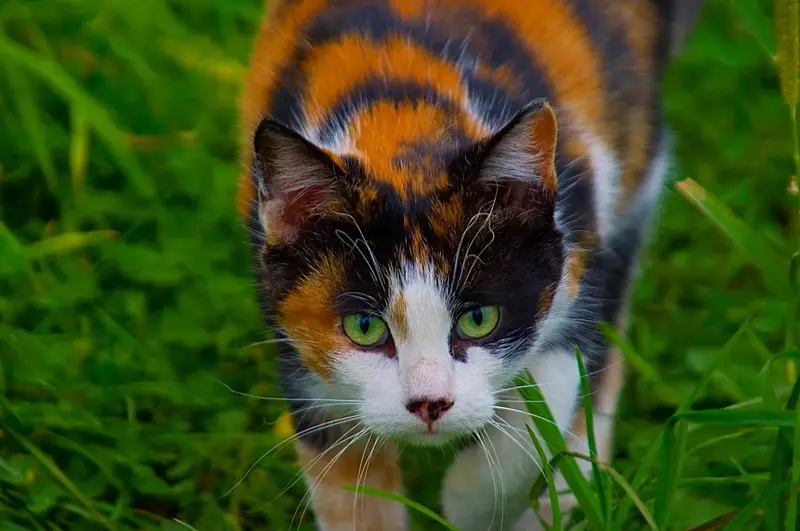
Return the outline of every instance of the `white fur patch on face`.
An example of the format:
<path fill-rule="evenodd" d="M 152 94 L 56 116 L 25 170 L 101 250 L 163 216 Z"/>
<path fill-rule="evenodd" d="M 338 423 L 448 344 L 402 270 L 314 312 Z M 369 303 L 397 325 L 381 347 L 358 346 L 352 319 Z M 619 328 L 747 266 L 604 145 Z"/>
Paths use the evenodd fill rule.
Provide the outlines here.
<path fill-rule="evenodd" d="M 398 358 L 404 396 L 407 402 L 419 400 L 437 400 L 441 398 L 450 398 L 453 387 L 453 375 L 455 362 L 450 354 L 449 342 L 452 328 L 452 319 L 447 305 L 446 296 L 433 274 L 408 265 L 401 278 L 395 280 L 392 287 L 395 294 L 393 303 L 399 305 L 398 312 L 405 313 L 396 317 L 403 322 L 405 330 L 398 330 L 398 323 L 388 322 L 392 329 Z"/>
<path fill-rule="evenodd" d="M 467 348 L 467 362 L 455 361 L 451 355 L 450 340 L 452 333 L 453 317 L 449 308 L 446 288 L 436 276 L 432 268 L 421 268 L 415 264 L 408 264 L 402 272 L 393 279 L 390 288 L 392 292 L 391 311 L 383 316 L 391 330 L 396 358 L 355 349 L 338 355 L 334 368 L 337 383 L 351 390 L 349 395 L 359 401 L 358 411 L 364 424 L 380 435 L 398 437 L 418 444 L 438 445 L 453 438 L 466 435 L 485 425 L 492 416 L 495 403 L 495 392 L 509 376 L 499 357 L 479 345 Z M 407 404 L 418 401 L 437 401 L 442 399 L 452 402 L 452 406 L 430 427 L 407 408 Z"/>

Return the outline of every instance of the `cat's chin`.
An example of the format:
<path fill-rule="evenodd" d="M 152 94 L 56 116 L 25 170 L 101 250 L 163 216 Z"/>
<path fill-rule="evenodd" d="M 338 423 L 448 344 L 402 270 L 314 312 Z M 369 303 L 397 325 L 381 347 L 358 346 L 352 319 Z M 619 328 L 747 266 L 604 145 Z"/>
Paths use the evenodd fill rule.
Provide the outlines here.
<path fill-rule="evenodd" d="M 451 432 L 437 432 L 409 433 L 397 438 L 398 439 L 416 446 L 429 447 L 438 447 L 446 445 L 462 439 L 468 438 L 471 434 L 462 432 Z"/>

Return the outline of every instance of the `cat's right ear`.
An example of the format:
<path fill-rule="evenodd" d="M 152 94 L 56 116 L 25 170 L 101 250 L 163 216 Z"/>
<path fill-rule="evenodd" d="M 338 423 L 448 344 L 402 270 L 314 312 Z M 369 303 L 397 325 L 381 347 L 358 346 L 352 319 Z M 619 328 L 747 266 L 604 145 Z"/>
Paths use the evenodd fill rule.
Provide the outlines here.
<path fill-rule="evenodd" d="M 310 221 L 324 212 L 334 194 L 334 187 L 341 169 L 328 155 L 294 131 L 274 120 L 267 118 L 258 125 L 253 142 L 253 177 L 257 190 L 259 219 L 269 242 L 290 243 Z"/>

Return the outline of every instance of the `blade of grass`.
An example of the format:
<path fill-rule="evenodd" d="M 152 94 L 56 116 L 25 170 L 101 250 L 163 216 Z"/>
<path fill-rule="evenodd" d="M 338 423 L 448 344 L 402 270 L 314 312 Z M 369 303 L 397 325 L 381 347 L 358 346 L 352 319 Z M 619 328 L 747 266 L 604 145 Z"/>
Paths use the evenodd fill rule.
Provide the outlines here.
<path fill-rule="evenodd" d="M 49 471 L 68 491 L 89 510 L 92 517 L 97 521 L 101 523 L 108 529 L 113 530 L 114 528 L 105 516 L 96 511 L 91 502 L 69 479 L 45 453 L 34 444 L 11 428 L 6 425 L 5 430 L 9 433 Z"/>
<path fill-rule="evenodd" d="M 647 480 L 649 474 L 655 463 L 663 442 L 664 432 L 658 438 L 650 447 L 645 455 L 641 460 L 636 472 L 631 482 L 631 485 L 635 492 L 638 492 Z M 612 528 L 613 531 L 621 531 L 628 518 L 630 511 L 633 507 L 633 500 L 626 496 L 619 504 L 614 524 Z"/>
<path fill-rule="evenodd" d="M 561 513 L 558 495 L 552 473 L 556 465 L 554 461 L 558 460 L 555 458 L 548 464 L 547 455 L 538 438 L 527 423 L 526 428 L 531 439 L 541 460 L 544 480 L 549 494 L 553 521 L 550 525 L 551 531 L 561 531 L 562 527 L 561 518 Z M 539 497 L 538 490 L 535 485 L 539 483 L 538 480 L 534 485 L 534 489 L 532 489 L 532 501 L 538 501 Z"/>
<path fill-rule="evenodd" d="M 361 486 L 353 486 L 350 485 L 342 487 L 346 490 L 360 494 L 364 494 L 398 502 L 437 522 L 443 527 L 451 531 L 460 531 L 455 526 L 439 515 L 430 509 L 402 495 L 369 487 Z"/>
<path fill-rule="evenodd" d="M 96 230 L 98 231 L 80 232 L 71 232 L 65 233 L 42 240 L 27 246 L 26 253 L 28 259 L 33 260 L 41 259 L 56 254 L 60 254 L 69 252 L 89 246 L 100 241 L 104 241 L 116 237 L 117 233 L 111 230 Z"/>
<path fill-rule="evenodd" d="M 757 0 L 735 0 L 731 3 L 738 13 L 739 19 L 754 36 L 768 56 L 772 58 L 776 55 L 776 40 L 771 21 L 761 8 Z"/>
<path fill-rule="evenodd" d="M 185 522 L 177 518 L 173 518 L 173 521 L 191 531 L 198 531 L 196 528 Z"/>
<path fill-rule="evenodd" d="M 800 3 L 796 0 L 775 0 L 774 9 L 775 30 L 777 41 L 775 60 L 781 83 L 781 91 L 784 101 L 794 113 L 794 108 L 800 101 Z"/>
<path fill-rule="evenodd" d="M 630 483 L 616 470 L 612 467 L 594 458 L 578 454 L 570 453 L 571 456 L 581 459 L 589 461 L 599 469 L 601 469 L 609 475 L 620 487 L 624 491 L 628 497 L 639 510 L 642 516 L 653 531 L 658 531 L 658 527 L 646 505 L 640 497 L 636 493 L 636 491 Z"/>
<path fill-rule="evenodd" d="M 601 474 L 601 469 L 595 460 L 599 459 L 598 454 L 594 426 L 594 420 L 592 400 L 592 395 L 586 370 L 580 350 L 576 348 L 576 358 L 579 372 L 584 414 L 585 415 L 586 429 L 587 436 L 590 453 L 593 458 L 592 465 L 592 471 L 594 479 L 597 485 L 597 495 L 600 508 L 604 517 L 605 521 L 610 521 L 610 504 L 606 496 L 607 492 L 606 485 L 605 476 Z"/>
<path fill-rule="evenodd" d="M 748 254 L 749 258 L 760 269 L 764 283 L 775 295 L 784 296 L 788 291 L 788 282 L 782 269 L 787 259 L 782 257 L 745 223 L 712 194 L 691 179 L 686 179 L 675 184 L 679 192 L 730 238 L 731 241 Z"/>
<path fill-rule="evenodd" d="M 665 397 L 672 403 L 680 403 L 680 398 L 678 393 L 661 379 L 658 369 L 636 353 L 628 342 L 624 340 L 615 327 L 605 324 L 601 324 L 600 329 L 611 345 L 617 347 L 621 352 L 626 363 L 649 383 L 657 387 L 658 393 Z"/>
<path fill-rule="evenodd" d="M 667 423 L 664 432 L 661 449 L 661 464 L 657 482 L 657 488 L 654 508 L 655 522 L 662 531 L 668 529 L 673 500 L 685 455 L 685 448 L 688 429 L 686 422 L 680 423 L 674 415 Z M 678 434 L 675 433 L 680 425 L 680 430 Z"/>
<path fill-rule="evenodd" d="M 663 529 L 667 528 L 671 503 L 680 473 L 680 468 L 686 455 L 685 445 L 688 434 L 688 426 L 684 423 L 680 438 L 673 437 L 678 414 L 687 412 L 699 394 L 708 384 L 722 360 L 729 359 L 729 352 L 743 334 L 748 330 L 750 324 L 761 308 L 754 310 L 721 349 L 710 366 L 706 370 L 703 376 L 687 398 L 682 402 L 675 415 L 668 421 L 661 438 L 661 464 L 658 479 L 654 511 L 657 524 Z M 677 456 L 677 467 L 675 463 L 674 456 Z"/>
<path fill-rule="evenodd" d="M 125 137 L 102 106 L 93 100 L 74 79 L 53 60 L 39 55 L 12 41 L 0 31 L 0 55 L 3 59 L 3 63 L 18 65 L 46 83 L 53 90 L 60 95 L 73 107 L 84 115 L 86 119 L 104 140 L 120 164 L 127 172 L 133 185 L 142 196 L 149 198 L 154 196 L 153 182 L 146 178 L 137 161 L 125 147 Z"/>
<path fill-rule="evenodd" d="M 86 118 L 80 111 L 73 107 L 70 114 L 70 134 L 69 157 L 69 163 L 73 194 L 78 195 L 82 189 L 86 176 L 86 171 L 89 155 L 89 149 L 91 136 Z"/>
<path fill-rule="evenodd" d="M 696 424 L 734 426 L 750 426 L 754 425 L 793 428 L 795 423 L 794 413 L 790 411 L 756 410 L 726 410 L 712 410 L 690 411 L 676 413 L 673 418 L 685 420 Z"/>
<path fill-rule="evenodd" d="M 43 118 L 34 99 L 34 93 L 26 76 L 20 72 L 18 67 L 10 67 L 7 78 L 11 89 L 21 121 L 32 147 L 40 168 L 45 177 L 49 191 L 56 196 L 59 192 L 57 178 L 52 156 L 48 147 L 42 127 Z"/>
<path fill-rule="evenodd" d="M 774 496 L 779 499 L 781 493 L 792 486 L 792 482 L 785 482 L 780 484 L 772 485 L 766 489 L 757 497 L 747 504 L 725 528 L 725 531 L 745 531 L 749 529 L 753 529 L 753 527 L 746 527 L 749 521 L 756 513 L 758 509 L 762 507 L 767 500 Z"/>
<path fill-rule="evenodd" d="M 526 403 L 526 406 L 533 419 L 536 428 L 546 442 L 558 453 L 566 453 L 566 445 L 560 431 L 555 422 L 543 395 L 536 385 L 532 376 L 528 373 L 516 377 L 515 384 Z M 571 491 L 577 500 L 591 526 L 597 529 L 605 529 L 605 523 L 595 494 L 573 458 L 566 456 L 561 460 L 559 468 Z"/>
<path fill-rule="evenodd" d="M 796 485 L 800 484 L 800 408 L 795 408 L 795 414 L 794 441 L 793 448 L 791 480 L 792 484 Z M 790 495 L 786 518 L 786 531 L 797 531 L 798 527 L 798 499 L 800 496 L 795 492 L 794 495 Z"/>

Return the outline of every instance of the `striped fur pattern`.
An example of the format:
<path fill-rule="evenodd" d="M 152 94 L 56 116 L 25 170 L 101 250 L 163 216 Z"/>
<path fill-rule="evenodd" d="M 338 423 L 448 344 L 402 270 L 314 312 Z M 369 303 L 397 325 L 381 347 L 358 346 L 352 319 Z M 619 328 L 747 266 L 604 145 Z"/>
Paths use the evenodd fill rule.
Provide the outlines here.
<path fill-rule="evenodd" d="M 660 119 L 660 75 L 699 11 L 700 1 L 661 0 L 271 0 L 255 47 L 242 101 L 244 128 L 243 163 L 239 202 L 253 235 L 261 305 L 267 324 L 277 337 L 283 386 L 298 432 L 298 450 L 320 530 L 405 530 L 407 518 L 398 504 L 375 499 L 361 500 L 337 487 L 354 483 L 403 492 L 394 443 L 399 440 L 427 446 L 468 440 L 445 478 L 442 496 L 445 515 L 462 530 L 538 529 L 538 518 L 530 513 L 526 496 L 541 466 L 524 430 L 526 415 L 511 381 L 524 368 L 539 382 L 555 418 L 577 451 L 587 452 L 585 430 L 577 406 L 579 384 L 574 352 L 579 346 L 592 376 L 601 458 L 609 460 L 613 413 L 623 376 L 618 354 L 610 350 L 596 329 L 599 322 L 621 323 L 636 257 L 668 168 L 668 138 Z M 347 336 L 343 322 L 347 315 L 371 315 L 387 325 L 381 343 L 364 347 Z M 497 308 L 499 318 L 492 332 L 478 339 L 458 333 L 459 317 L 485 307 Z"/>

